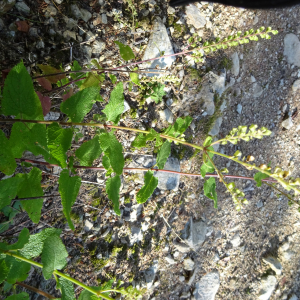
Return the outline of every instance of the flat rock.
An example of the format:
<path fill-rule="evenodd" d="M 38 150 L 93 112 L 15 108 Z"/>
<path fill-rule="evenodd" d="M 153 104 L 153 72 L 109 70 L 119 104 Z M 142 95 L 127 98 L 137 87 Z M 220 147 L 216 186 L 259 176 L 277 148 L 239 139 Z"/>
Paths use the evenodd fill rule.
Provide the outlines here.
<path fill-rule="evenodd" d="M 241 244 L 241 240 L 240 237 L 238 233 L 236 233 L 232 238 L 230 241 L 232 245 L 235 249 L 237 247 Z"/>
<path fill-rule="evenodd" d="M 159 112 L 160 114 L 161 120 L 162 118 L 165 122 L 166 121 L 171 124 L 173 123 L 173 115 L 172 111 L 168 108 L 164 109 L 164 110 Z"/>
<path fill-rule="evenodd" d="M 172 265 L 172 264 L 176 264 L 176 261 L 170 256 L 172 255 L 169 255 L 165 257 L 165 259 L 168 263 Z"/>
<path fill-rule="evenodd" d="M 93 227 L 93 222 L 92 224 L 89 220 L 85 220 L 84 229 L 86 232 L 90 231 Z"/>
<path fill-rule="evenodd" d="M 204 15 L 203 15 L 198 7 L 192 4 L 191 4 L 187 6 L 186 5 L 186 9 L 187 23 L 194 26 L 197 29 L 203 28 L 206 24 L 206 19 Z"/>
<path fill-rule="evenodd" d="M 288 118 L 282 122 L 281 126 L 282 124 L 282 128 L 283 127 L 288 130 L 293 126 L 293 122 L 291 117 Z"/>
<path fill-rule="evenodd" d="M 185 258 L 183 262 L 184 266 L 184 269 L 188 271 L 192 271 L 194 268 L 195 264 L 193 260 L 191 258 L 187 257 L 188 258 Z"/>
<path fill-rule="evenodd" d="M 175 240 L 174 240 L 173 244 L 176 249 L 180 252 L 182 253 L 186 253 L 190 251 L 192 249 L 189 246 L 183 243 L 179 242 Z"/>
<path fill-rule="evenodd" d="M 60 115 L 60 113 L 58 112 L 52 112 L 50 111 L 45 117 L 44 115 L 44 120 L 47 121 L 54 121 L 59 119 Z"/>
<path fill-rule="evenodd" d="M 289 64 L 293 64 L 299 67 L 300 67 L 300 43 L 298 38 L 295 34 L 291 33 L 288 33 L 284 38 L 284 54 L 286 57 Z"/>
<path fill-rule="evenodd" d="M 131 246 L 132 246 L 136 243 L 142 241 L 143 237 L 143 235 L 141 229 L 141 228 L 134 226 L 131 227 L 130 245 Z"/>
<path fill-rule="evenodd" d="M 208 134 L 212 136 L 215 136 L 219 134 L 220 128 L 220 127 L 222 123 L 223 118 L 222 117 L 218 117 L 220 118 L 217 118 L 212 128 L 211 129 Z"/>
<path fill-rule="evenodd" d="M 92 15 L 88 10 L 84 9 L 80 9 L 81 15 L 81 19 L 85 21 L 86 22 L 87 22 L 91 19 Z"/>
<path fill-rule="evenodd" d="M 30 9 L 25 2 L 21 1 L 22 2 L 17 2 L 15 6 L 19 12 L 25 14 L 25 15 L 29 15 L 30 13 Z"/>
<path fill-rule="evenodd" d="M 239 69 L 240 67 L 238 53 L 236 52 L 231 55 L 231 59 L 233 64 L 231 70 L 231 71 L 234 76 L 238 76 L 239 72 Z"/>
<path fill-rule="evenodd" d="M 152 31 L 149 40 L 147 47 L 143 56 L 142 60 L 152 59 L 153 58 L 162 56 L 162 51 L 166 55 L 174 54 L 173 48 L 170 40 L 165 26 L 159 17 L 154 22 Z M 158 65 L 160 69 L 164 69 L 170 67 L 176 58 L 173 56 L 167 57 L 155 60 L 148 63 L 143 64 L 144 67 L 154 68 Z M 153 76 L 158 75 L 153 73 L 148 73 L 147 76 Z"/>
<path fill-rule="evenodd" d="M 259 293 L 258 298 L 260 300 L 268 300 L 271 296 L 275 288 L 277 281 L 275 276 L 271 275 L 270 275 L 261 280 L 261 289 Z"/>
<path fill-rule="evenodd" d="M 185 227 L 182 233 L 182 237 L 185 241 L 191 248 L 196 249 L 198 248 L 204 243 L 208 229 L 204 221 L 198 221 L 194 222 L 192 216 L 190 219 L 185 226 Z"/>
<path fill-rule="evenodd" d="M 282 266 L 278 259 L 275 258 L 271 256 L 269 256 L 267 257 L 262 259 L 263 261 L 271 267 L 271 269 L 275 271 L 277 275 L 281 275 L 282 271 Z"/>
<path fill-rule="evenodd" d="M 209 273 L 202 277 L 200 281 L 196 283 L 194 292 L 193 293 L 195 300 L 214 300 L 220 285 L 220 279 L 218 271 L 214 271 Z"/>

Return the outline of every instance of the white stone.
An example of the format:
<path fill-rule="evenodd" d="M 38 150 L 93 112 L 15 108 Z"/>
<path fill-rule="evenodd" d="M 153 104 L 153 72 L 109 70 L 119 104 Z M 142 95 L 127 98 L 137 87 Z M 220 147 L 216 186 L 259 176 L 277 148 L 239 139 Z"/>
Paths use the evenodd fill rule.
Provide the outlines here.
<path fill-rule="evenodd" d="M 289 64 L 293 64 L 299 67 L 300 67 L 300 43 L 298 37 L 294 34 L 290 33 L 286 35 L 284 39 L 284 54 L 287 58 L 287 60 Z"/>
<path fill-rule="evenodd" d="M 105 42 L 96 40 L 96 41 L 93 42 L 92 47 L 92 53 L 95 54 L 100 54 L 105 48 L 105 44 L 106 46 Z"/>
<path fill-rule="evenodd" d="M 150 268 L 145 271 L 144 270 L 144 275 L 146 283 L 147 289 L 150 289 L 153 285 L 155 278 L 156 273 L 158 268 L 158 261 L 155 260 Z"/>
<path fill-rule="evenodd" d="M 231 240 L 230 239 L 232 245 L 235 249 L 237 247 L 241 244 L 241 240 L 240 237 L 238 233 L 236 233 Z"/>
<path fill-rule="evenodd" d="M 152 30 L 147 47 L 143 56 L 142 60 L 152 59 L 153 58 L 162 56 L 162 51 L 166 55 L 174 54 L 173 48 L 167 32 L 166 28 L 161 19 L 157 18 L 154 22 Z M 143 64 L 144 67 L 154 68 L 158 65 L 160 69 L 164 69 L 170 67 L 176 58 L 174 56 L 170 56 L 152 61 L 148 63 Z M 146 75 L 152 77 L 158 74 L 151 73 Z"/>
<path fill-rule="evenodd" d="M 184 269 L 188 271 L 192 271 L 193 270 L 195 265 L 194 261 L 190 258 L 188 257 L 189 258 L 185 258 L 183 263 L 184 265 Z"/>
<path fill-rule="evenodd" d="M 233 53 L 231 57 L 233 65 L 231 69 L 231 71 L 234 76 L 238 76 L 239 72 L 240 65 L 239 64 L 239 58 L 237 52 L 236 52 L 234 53 Z"/>
<path fill-rule="evenodd" d="M 102 14 L 101 17 L 102 24 L 107 24 L 108 23 L 107 16 L 106 14 Z"/>
<path fill-rule="evenodd" d="M 206 24 L 206 22 L 207 22 L 205 17 L 201 12 L 199 8 L 192 4 L 186 6 L 186 9 L 187 23 L 194 26 L 197 29 L 203 28 Z"/>
<path fill-rule="evenodd" d="M 218 272 L 216 271 L 212 271 L 214 272 L 209 273 L 202 277 L 200 281 L 196 283 L 194 292 L 193 293 L 195 300 L 214 300 L 220 285 L 220 277 Z"/>
<path fill-rule="evenodd" d="M 299 79 L 295 81 L 292 86 L 292 90 L 295 92 L 296 91 L 300 88 L 300 79 Z"/>
<path fill-rule="evenodd" d="M 165 257 L 165 259 L 168 263 L 172 265 L 172 264 L 176 264 L 175 260 L 169 255 Z"/>
<path fill-rule="evenodd" d="M 269 256 L 267 257 L 262 259 L 263 261 L 271 267 L 271 269 L 275 271 L 277 275 L 281 275 L 282 271 L 282 266 L 278 259 L 275 258 L 271 256 Z"/>
<path fill-rule="evenodd" d="M 258 299 L 261 300 L 268 300 L 271 296 L 275 288 L 277 282 L 275 276 L 270 275 L 267 277 L 262 279 L 261 282 L 261 289 L 259 293 Z"/>
<path fill-rule="evenodd" d="M 237 105 L 237 110 L 238 114 L 241 114 L 242 112 L 242 105 L 240 104 Z"/>
<path fill-rule="evenodd" d="M 142 241 L 143 237 L 143 232 L 142 234 L 141 228 L 134 226 L 131 227 L 130 245 L 131 246 L 132 246 L 136 243 Z"/>
<path fill-rule="evenodd" d="M 165 122 L 166 121 L 171 124 L 173 123 L 173 115 L 172 111 L 168 108 L 164 109 L 164 110 L 159 112 L 160 114 L 161 120 L 162 118 Z"/>
<path fill-rule="evenodd" d="M 220 118 L 217 118 L 212 128 L 211 129 L 208 134 L 212 136 L 215 136 L 219 134 L 220 128 L 220 127 L 222 123 L 223 118 L 222 117 L 218 117 Z"/>
<path fill-rule="evenodd" d="M 283 127 L 288 130 L 293 126 L 293 122 L 291 117 L 288 118 L 282 122 L 282 127 Z"/>
<path fill-rule="evenodd" d="M 124 102 L 124 108 L 123 113 L 124 113 L 129 110 L 130 110 L 130 107 L 127 101 L 125 99 Z"/>
<path fill-rule="evenodd" d="M 49 112 L 45 117 L 44 115 L 44 120 L 47 121 L 54 121 L 59 119 L 60 115 L 60 113 L 58 112 Z"/>
<path fill-rule="evenodd" d="M 88 220 L 86 218 L 84 226 L 84 230 L 87 232 L 91 230 L 93 227 L 93 223 L 92 223 Z"/>

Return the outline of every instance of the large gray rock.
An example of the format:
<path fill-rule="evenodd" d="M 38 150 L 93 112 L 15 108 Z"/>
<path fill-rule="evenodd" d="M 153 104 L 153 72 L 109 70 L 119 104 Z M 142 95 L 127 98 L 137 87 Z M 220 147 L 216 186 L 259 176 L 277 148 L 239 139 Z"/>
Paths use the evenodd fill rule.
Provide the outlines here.
<path fill-rule="evenodd" d="M 200 281 L 196 283 L 194 292 L 193 293 L 195 300 L 214 300 L 220 285 L 220 279 L 218 271 L 214 271 L 209 273 L 202 277 Z"/>
<path fill-rule="evenodd" d="M 231 71 L 234 76 L 238 76 L 239 72 L 239 66 L 240 68 L 239 62 L 239 58 L 237 52 L 233 53 L 231 57 L 233 65 L 232 66 Z"/>
<path fill-rule="evenodd" d="M 191 4 L 187 6 L 186 5 L 186 9 L 187 23 L 194 26 L 197 29 L 203 28 L 206 24 L 206 19 L 204 15 L 203 15 L 198 7 L 192 4 Z"/>
<path fill-rule="evenodd" d="M 185 226 L 185 227 L 182 233 L 182 237 L 185 242 L 193 249 L 197 250 L 204 243 L 205 239 L 208 229 L 204 221 L 198 221 L 194 222 L 192 216 L 190 219 Z"/>
<path fill-rule="evenodd" d="M 259 293 L 258 298 L 260 300 L 268 300 L 271 296 L 275 288 L 277 281 L 275 276 L 271 275 L 270 275 L 261 280 L 261 289 Z"/>
<path fill-rule="evenodd" d="M 294 34 L 290 33 L 286 35 L 284 39 L 284 54 L 286 57 L 289 64 L 293 64 L 299 67 L 300 67 L 300 43 L 298 37 Z"/>
<path fill-rule="evenodd" d="M 157 18 L 154 22 L 152 31 L 149 40 L 147 47 L 143 56 L 142 60 L 146 60 L 162 56 L 162 51 L 166 55 L 174 54 L 173 48 L 168 35 L 166 28 L 161 19 Z M 158 65 L 159 67 L 163 69 L 171 66 L 175 60 L 175 56 L 170 56 L 172 57 L 167 57 L 151 61 L 142 65 L 145 67 L 154 68 Z M 158 74 L 151 73 L 146 76 L 153 76 Z"/>
<path fill-rule="evenodd" d="M 204 106 L 207 114 L 209 115 L 213 115 L 215 111 L 215 107 L 214 102 L 215 93 L 219 95 L 220 97 L 225 90 L 225 83 L 226 73 L 223 73 L 219 76 L 214 73 L 211 71 L 205 75 L 202 82 L 202 88 L 200 92 L 197 96 L 197 98 L 202 99 L 204 102 Z"/>

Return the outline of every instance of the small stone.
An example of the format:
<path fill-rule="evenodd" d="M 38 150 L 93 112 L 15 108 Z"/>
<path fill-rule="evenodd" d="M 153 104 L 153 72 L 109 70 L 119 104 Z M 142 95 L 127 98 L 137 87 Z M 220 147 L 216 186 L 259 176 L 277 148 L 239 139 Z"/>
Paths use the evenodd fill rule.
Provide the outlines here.
<path fill-rule="evenodd" d="M 180 280 L 178 281 L 184 282 L 185 281 L 185 277 L 181 275 L 181 277 L 180 275 L 178 279 Z"/>
<path fill-rule="evenodd" d="M 55 121 L 59 119 L 60 115 L 60 113 L 56 112 L 49 112 L 45 117 L 44 115 L 44 120 L 47 121 Z"/>
<path fill-rule="evenodd" d="M 298 297 L 294 294 L 288 299 L 291 300 L 298 300 Z"/>
<path fill-rule="evenodd" d="M 172 264 L 176 264 L 175 260 L 170 256 L 172 255 L 169 255 L 165 257 L 165 259 L 168 263 L 172 265 Z"/>
<path fill-rule="evenodd" d="M 88 10 L 84 9 L 80 9 L 81 15 L 81 19 L 85 21 L 86 22 L 87 22 L 91 19 L 92 15 Z"/>
<path fill-rule="evenodd" d="M 287 262 L 291 261 L 295 254 L 296 253 L 290 250 L 288 250 L 282 253 L 282 259 Z"/>
<path fill-rule="evenodd" d="M 84 56 L 86 59 L 86 60 L 90 61 L 92 54 L 92 48 L 90 46 L 86 45 L 85 44 L 82 48 Z"/>
<path fill-rule="evenodd" d="M 57 9 L 53 6 L 48 5 L 46 9 L 46 13 L 48 13 L 48 15 L 53 16 L 55 16 L 57 13 Z"/>
<path fill-rule="evenodd" d="M 173 243 L 175 248 L 180 252 L 182 253 L 186 253 L 190 251 L 190 247 L 187 245 L 183 243 L 177 242 L 176 239 Z"/>
<path fill-rule="evenodd" d="M 238 114 L 241 114 L 242 112 L 242 105 L 240 104 L 237 105 L 237 110 Z"/>
<path fill-rule="evenodd" d="M 288 63 L 296 65 L 298 67 L 300 67 L 300 43 L 298 38 L 295 34 L 291 33 L 288 33 L 284 38 L 284 54 L 287 58 Z"/>
<path fill-rule="evenodd" d="M 68 17 L 64 18 L 65 24 L 66 22 L 66 28 L 69 30 L 71 30 L 75 28 L 76 26 L 77 28 L 77 22 L 72 18 L 66 18 Z"/>
<path fill-rule="evenodd" d="M 107 24 L 108 23 L 107 16 L 106 14 L 102 14 L 101 16 L 102 24 Z"/>
<path fill-rule="evenodd" d="M 269 256 L 267 257 L 262 259 L 263 261 L 271 267 L 271 269 L 275 271 L 277 275 L 281 275 L 282 271 L 282 266 L 278 259 L 275 258 L 271 256 Z"/>
<path fill-rule="evenodd" d="M 159 112 L 160 114 L 161 120 L 162 118 L 165 122 L 166 121 L 171 124 L 173 123 L 173 115 L 172 111 L 168 108 L 164 109 L 164 110 Z"/>
<path fill-rule="evenodd" d="M 241 240 L 239 235 L 237 232 L 237 235 L 236 233 L 230 241 L 232 245 L 235 249 L 237 247 L 241 244 Z"/>
<path fill-rule="evenodd" d="M 17 10 L 21 13 L 25 13 L 23 14 L 28 15 L 30 14 L 30 9 L 25 2 L 21 1 L 22 2 L 17 2 L 15 6 L 16 6 Z"/>
<path fill-rule="evenodd" d="M 62 5 L 63 0 L 54 0 L 56 3 L 60 5 L 61 3 Z"/>
<path fill-rule="evenodd" d="M 183 263 L 184 265 L 184 269 L 188 271 L 192 271 L 193 270 L 195 265 L 194 261 L 190 258 L 188 257 L 189 258 L 185 258 Z"/>
<path fill-rule="evenodd" d="M 187 6 L 186 7 L 187 23 L 194 26 L 197 29 L 203 28 L 206 24 L 207 21 L 206 20 L 205 16 L 203 15 L 198 7 L 192 4 L 191 4 Z"/>
<path fill-rule="evenodd" d="M 290 117 L 288 118 L 282 122 L 282 127 L 283 127 L 288 130 L 293 126 L 292 118 Z"/>
<path fill-rule="evenodd" d="M 123 113 L 125 113 L 125 112 L 130 110 L 130 107 L 127 101 L 125 99 L 124 102 L 124 108 Z"/>
<path fill-rule="evenodd" d="M 299 79 L 295 81 L 292 86 L 292 89 L 294 92 L 298 90 L 300 86 L 300 79 Z"/>
<path fill-rule="evenodd" d="M 239 58 L 237 52 L 236 52 L 234 53 L 233 53 L 231 57 L 233 65 L 232 66 L 231 71 L 234 76 L 238 76 L 239 72 L 240 65 L 239 64 Z"/>
<path fill-rule="evenodd" d="M 92 224 L 89 220 L 85 220 L 84 229 L 86 232 L 90 231 L 93 227 L 93 222 Z"/>
<path fill-rule="evenodd" d="M 2 14 L 6 13 L 7 12 L 15 6 L 16 0 L 4 0 L 0 1 L 0 10 Z"/>
<path fill-rule="evenodd" d="M 208 134 L 212 136 L 215 136 L 219 134 L 220 128 L 220 127 L 222 123 L 223 118 L 222 117 L 218 117 L 220 118 L 217 118 L 212 128 L 209 132 Z"/>
<path fill-rule="evenodd" d="M 136 243 L 142 241 L 143 237 L 143 232 L 142 234 L 141 228 L 134 226 L 131 227 L 130 245 L 131 246 L 132 246 Z"/>
<path fill-rule="evenodd" d="M 145 272 L 144 270 L 144 275 L 146 283 L 147 289 L 150 289 L 152 286 L 154 282 L 156 273 L 158 268 L 158 262 L 159 261 L 155 260 L 150 268 L 148 268 Z"/>
<path fill-rule="evenodd" d="M 220 277 L 218 271 L 214 271 L 209 273 L 202 277 L 200 281 L 196 283 L 194 292 L 193 293 L 195 300 L 214 300 L 220 285 Z"/>
<path fill-rule="evenodd" d="M 173 7 L 169 6 L 168 6 L 167 10 L 168 14 L 175 14 L 175 9 Z"/>
<path fill-rule="evenodd" d="M 43 49 L 45 46 L 44 42 L 42 41 L 44 40 L 39 40 L 36 44 L 36 48 L 39 49 Z"/>
<path fill-rule="evenodd" d="M 186 224 L 184 229 L 182 233 L 182 237 L 185 241 L 191 248 L 196 249 L 198 248 L 204 243 L 208 229 L 206 224 L 202 221 L 198 221 L 194 222 L 192 217 Z"/>
<path fill-rule="evenodd" d="M 276 277 L 272 275 L 270 275 L 267 277 L 262 279 L 261 281 L 261 285 L 262 287 L 259 293 L 258 299 L 261 300 L 268 300 L 271 296 L 275 288 L 277 281 L 276 282 Z"/>
<path fill-rule="evenodd" d="M 256 204 L 257 208 L 260 208 L 264 206 L 262 205 L 264 205 L 262 200 L 259 200 Z"/>
<path fill-rule="evenodd" d="M 76 19 L 80 19 L 82 16 L 81 12 L 77 5 L 76 4 L 72 4 L 70 8 L 71 10 L 71 12 L 74 18 Z"/>
<path fill-rule="evenodd" d="M 102 20 L 100 15 L 98 13 L 93 21 L 93 25 L 96 26 L 100 24 L 101 24 Z"/>
<path fill-rule="evenodd" d="M 76 40 L 76 33 L 68 30 L 66 30 L 65 32 L 64 30 L 63 37 L 67 40 L 65 41 L 69 41 L 71 39 Z"/>

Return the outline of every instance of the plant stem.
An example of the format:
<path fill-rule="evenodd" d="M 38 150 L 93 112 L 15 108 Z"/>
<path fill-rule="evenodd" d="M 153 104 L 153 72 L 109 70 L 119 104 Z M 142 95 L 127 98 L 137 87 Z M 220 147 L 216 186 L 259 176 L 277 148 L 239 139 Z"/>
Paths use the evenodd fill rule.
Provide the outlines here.
<path fill-rule="evenodd" d="M 64 278 L 81 287 L 98 296 L 108 300 L 112 300 L 114 299 L 110 297 L 103 294 L 107 292 L 106 290 L 98 291 L 96 291 L 90 287 L 73 278 L 66 275 L 56 270 L 54 270 L 53 273 L 54 274 Z M 18 259 L 26 262 L 32 265 L 36 266 L 40 268 L 43 268 L 43 265 L 34 261 L 30 259 L 28 259 L 17 254 L 5 251 L 4 253 L 7 255 L 14 257 Z M 118 292 L 118 290 L 107 290 L 109 291 Z"/>
<path fill-rule="evenodd" d="M 16 281 L 18 282 L 15 283 L 25 288 L 41 295 L 49 299 L 55 299 L 57 298 L 45 292 L 33 287 L 21 282 Z"/>

